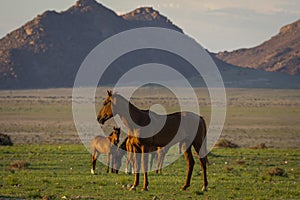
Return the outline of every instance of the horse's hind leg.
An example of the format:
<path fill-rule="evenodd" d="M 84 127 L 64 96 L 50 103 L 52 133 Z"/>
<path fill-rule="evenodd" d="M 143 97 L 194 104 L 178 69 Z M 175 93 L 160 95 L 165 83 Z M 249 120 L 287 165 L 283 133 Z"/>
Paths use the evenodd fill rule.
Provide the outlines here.
<path fill-rule="evenodd" d="M 166 150 L 163 146 L 163 148 L 158 148 L 157 155 L 158 153 L 157 164 L 157 168 L 156 173 L 162 173 L 163 162 L 166 154 Z"/>
<path fill-rule="evenodd" d="M 203 178 L 203 184 L 202 191 L 207 191 L 208 182 L 207 179 L 207 172 L 206 167 L 207 157 L 205 156 L 206 157 L 202 158 L 199 157 L 200 162 L 202 170 Z"/>
<path fill-rule="evenodd" d="M 206 167 L 207 161 L 207 156 L 201 152 L 200 151 L 200 145 L 195 144 L 193 145 L 195 149 L 195 150 L 197 153 L 199 158 L 202 171 L 202 175 L 203 181 L 202 191 L 207 191 L 208 182 L 207 179 L 207 171 Z M 203 157 L 201 159 L 201 156 L 205 156 Z"/>
<path fill-rule="evenodd" d="M 188 166 L 188 173 L 187 171 L 186 181 L 183 187 L 182 186 L 182 190 L 184 190 L 191 185 L 190 184 L 190 183 L 193 169 L 194 165 L 195 162 L 192 154 L 191 147 L 189 147 L 184 153 L 184 154 L 186 161 L 186 162 Z"/>
<path fill-rule="evenodd" d="M 149 154 L 151 155 L 150 162 L 150 170 L 154 169 L 153 168 L 153 164 L 154 160 L 155 159 L 157 155 L 155 151 L 153 154 L 153 152 Z"/>

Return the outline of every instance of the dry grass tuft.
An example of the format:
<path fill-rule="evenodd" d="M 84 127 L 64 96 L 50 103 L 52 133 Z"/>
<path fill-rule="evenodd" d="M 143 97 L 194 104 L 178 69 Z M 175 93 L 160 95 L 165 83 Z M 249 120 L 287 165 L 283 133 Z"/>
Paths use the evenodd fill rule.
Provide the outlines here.
<path fill-rule="evenodd" d="M 216 148 L 237 148 L 240 147 L 236 144 L 226 139 L 220 139 L 215 145 Z"/>
<path fill-rule="evenodd" d="M 22 160 L 17 160 L 19 161 L 15 161 L 11 163 L 10 164 L 8 168 L 11 170 L 18 170 L 27 169 L 30 165 L 31 164 L 27 162 Z"/>
<path fill-rule="evenodd" d="M 233 167 L 227 166 L 224 168 L 226 171 L 232 171 L 233 169 Z"/>
<path fill-rule="evenodd" d="M 267 175 L 268 174 L 272 176 L 286 176 L 285 172 L 282 168 L 276 167 L 275 168 L 271 168 L 267 171 Z"/>
<path fill-rule="evenodd" d="M 245 160 L 237 160 L 235 161 L 236 163 L 237 164 L 241 165 L 245 164 Z"/>

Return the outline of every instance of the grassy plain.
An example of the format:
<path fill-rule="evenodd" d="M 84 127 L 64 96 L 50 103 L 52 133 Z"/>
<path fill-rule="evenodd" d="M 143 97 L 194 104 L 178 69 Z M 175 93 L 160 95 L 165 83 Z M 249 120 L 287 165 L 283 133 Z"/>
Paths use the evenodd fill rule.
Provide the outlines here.
<path fill-rule="evenodd" d="M 104 166 L 98 161 L 97 168 L 98 175 L 94 176 L 89 174 L 90 166 L 90 156 L 78 137 L 74 125 L 71 106 L 72 96 L 72 89 L 51 89 L 47 90 L 0 91 L 0 132 L 10 135 L 15 145 L 11 147 L 0 147 L 0 198 L 15 198 L 38 199 L 46 196 L 52 199 L 153 199 L 155 196 L 160 199 L 284 199 L 297 199 L 300 195 L 300 165 L 299 161 L 300 153 L 300 90 L 236 89 L 227 89 L 227 115 L 224 129 L 221 136 L 237 144 L 242 148 L 234 149 L 214 149 L 209 157 L 210 163 L 208 167 L 209 191 L 205 193 L 200 192 L 202 182 L 200 169 L 198 161 L 194 171 L 191 188 L 186 191 L 179 190 L 185 179 L 186 166 L 183 157 L 164 169 L 162 175 L 150 174 L 150 191 L 146 192 L 137 191 L 131 192 L 121 186 L 132 182 L 134 177 L 122 173 L 118 175 L 104 173 Z M 176 98 L 167 92 L 158 89 L 149 91 L 145 89 L 136 93 L 132 100 L 136 105 L 142 108 L 149 108 L 151 104 L 159 103 L 165 106 L 167 112 L 173 112 L 178 106 Z M 209 121 L 210 117 L 210 102 L 208 92 L 204 89 L 197 89 L 198 97 L 202 115 Z M 29 167 L 22 170 L 9 168 L 10 163 L 20 160 L 30 163 Z M 97 91 L 96 103 L 97 111 L 105 94 L 105 89 L 101 88 Z M 284 169 L 284 174 L 277 176 L 272 176 L 267 172 L 277 167 Z M 251 149 L 248 147 L 254 146 L 264 142 L 269 149 Z M 109 123 L 105 128 L 110 131 L 114 123 Z"/>
<path fill-rule="evenodd" d="M 159 175 L 152 172 L 149 175 L 150 186 L 148 192 L 141 192 L 139 187 L 137 191 L 131 191 L 121 186 L 133 183 L 133 176 L 122 173 L 118 175 L 112 174 L 106 174 L 104 165 L 99 162 L 97 164 L 97 175 L 90 175 L 90 157 L 83 145 L 18 145 L 11 147 L 0 147 L 0 154 L 1 162 L 0 166 L 1 178 L 1 191 L 0 198 L 15 198 L 38 199 L 43 197 L 47 197 L 51 199 L 88 199 L 152 199 L 156 196 L 159 199 L 276 199 L 297 199 L 300 194 L 300 188 L 299 184 L 300 176 L 300 171 L 299 160 L 300 150 L 282 149 L 214 149 L 209 157 L 210 164 L 208 168 L 209 191 L 202 194 L 201 189 L 202 180 L 200 167 L 198 161 L 194 170 L 191 186 L 187 191 L 180 191 L 180 186 L 182 186 L 185 178 L 186 168 L 185 161 L 182 157 L 174 163 L 163 169 L 163 174 Z M 22 170 L 10 169 L 9 164 L 16 160 L 24 160 L 31 165 L 27 168 Z M 284 170 L 283 176 L 272 176 L 268 174 L 268 171 L 278 166 Z"/>

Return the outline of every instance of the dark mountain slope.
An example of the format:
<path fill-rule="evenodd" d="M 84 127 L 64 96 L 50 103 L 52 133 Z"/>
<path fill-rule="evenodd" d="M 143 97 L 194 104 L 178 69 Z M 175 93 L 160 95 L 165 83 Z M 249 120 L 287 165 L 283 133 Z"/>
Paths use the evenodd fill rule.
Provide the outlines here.
<path fill-rule="evenodd" d="M 78 68 L 88 53 L 98 44 L 107 38 L 122 31 L 138 27 L 149 26 L 156 26 L 174 29 L 174 30 L 181 31 L 178 27 L 174 26 L 167 18 L 159 15 L 157 11 L 152 10 L 150 11 L 157 14 L 157 18 L 149 20 L 145 24 L 142 22 L 133 21 L 117 15 L 116 13 L 93 0 L 79 0 L 74 6 L 63 12 L 47 11 L 27 23 L 20 28 L 8 34 L 0 40 L 0 88 L 35 88 L 58 87 L 72 87 Z M 150 57 L 155 58 L 156 55 L 150 54 Z M 122 69 L 116 69 L 113 71 L 122 71 Z M 125 63 L 126 66 L 131 63 Z M 115 66 L 119 68 L 122 66 Z"/>

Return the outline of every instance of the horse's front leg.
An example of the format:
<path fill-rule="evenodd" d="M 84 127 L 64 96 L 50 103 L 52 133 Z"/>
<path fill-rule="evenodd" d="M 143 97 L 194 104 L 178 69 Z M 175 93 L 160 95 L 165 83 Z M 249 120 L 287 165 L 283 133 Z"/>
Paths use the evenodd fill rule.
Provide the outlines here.
<path fill-rule="evenodd" d="M 143 186 L 142 191 L 147 191 L 148 189 L 148 178 L 147 174 L 148 168 L 148 155 L 145 150 L 145 146 L 142 146 L 141 151 L 142 149 L 142 164 L 144 176 L 144 182 Z"/>
<path fill-rule="evenodd" d="M 139 173 L 136 173 L 135 171 L 134 184 L 131 186 L 130 191 L 136 190 L 137 186 L 138 188 L 139 182 Z"/>

